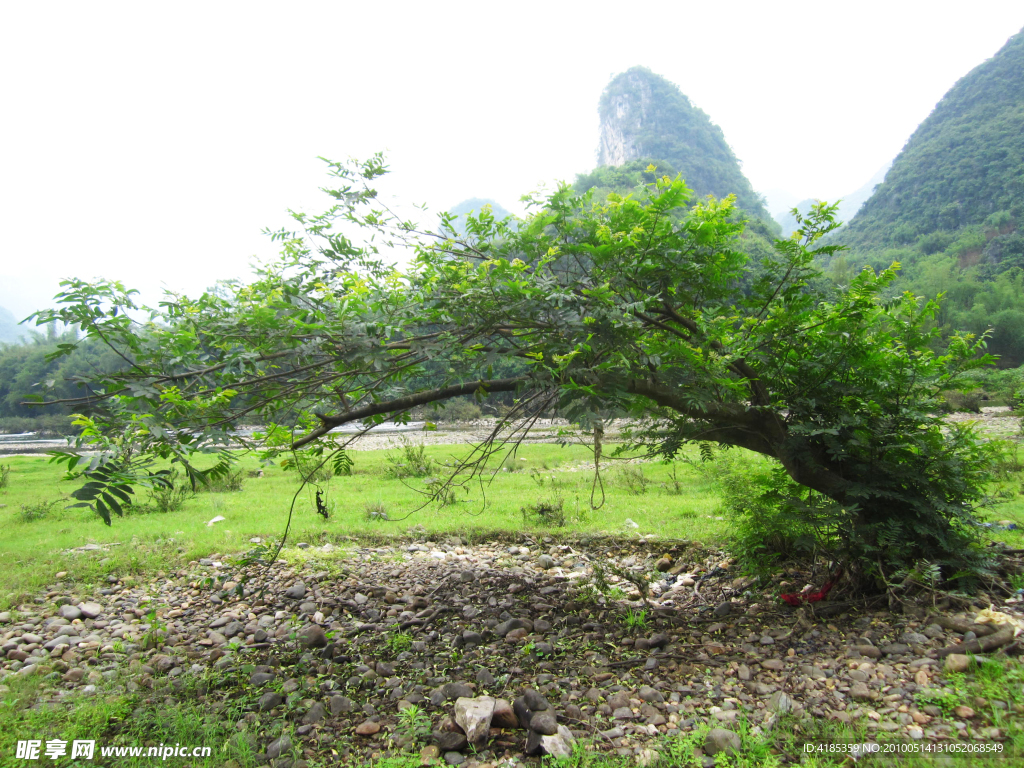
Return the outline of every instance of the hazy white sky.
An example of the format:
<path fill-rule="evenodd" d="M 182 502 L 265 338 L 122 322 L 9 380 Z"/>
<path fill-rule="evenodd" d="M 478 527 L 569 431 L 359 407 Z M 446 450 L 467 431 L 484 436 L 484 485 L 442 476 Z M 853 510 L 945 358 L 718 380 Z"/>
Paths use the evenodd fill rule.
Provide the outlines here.
<path fill-rule="evenodd" d="M 389 2 L 5 3 L 0 10 L 0 132 L 0 304 L 22 316 L 45 302 L 63 276 L 118 278 L 156 300 L 160 286 L 196 293 L 220 278 L 244 276 L 252 256 L 270 257 L 275 251 L 259 231 L 287 223 L 286 208 L 319 209 L 325 199 L 315 191 L 327 181 L 317 155 L 340 159 L 386 150 L 393 170 L 386 192 L 440 211 L 470 196 L 492 197 L 513 210 L 520 195 L 552 180 L 568 179 L 595 166 L 598 98 L 611 76 L 639 63 L 670 79 L 721 127 L 757 191 L 784 190 L 796 197 L 834 198 L 858 188 L 892 157 L 947 90 L 1024 26 L 1021 0 L 989 0 L 974 4 L 914 0 L 802 2 L 650 2 L 635 6 L 594 2 Z"/>

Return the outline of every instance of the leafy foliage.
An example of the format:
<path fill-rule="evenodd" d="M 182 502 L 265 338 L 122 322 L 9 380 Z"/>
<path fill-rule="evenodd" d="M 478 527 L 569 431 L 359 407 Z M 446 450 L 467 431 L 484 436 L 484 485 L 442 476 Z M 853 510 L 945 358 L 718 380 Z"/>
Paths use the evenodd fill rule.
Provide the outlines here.
<path fill-rule="evenodd" d="M 271 457 L 304 448 L 334 454 L 345 447 L 328 433 L 340 424 L 407 420 L 410 409 L 455 398 L 513 391 L 517 398 L 500 428 L 447 478 L 436 478 L 429 493 L 450 502 L 453 488 L 482 474 L 504 441 L 516 441 L 551 407 L 582 424 L 612 410 L 634 418 L 630 443 L 669 460 L 689 441 L 737 446 L 774 458 L 793 482 L 828 498 L 847 513 L 841 536 L 851 557 L 868 569 L 895 567 L 927 556 L 955 570 L 979 566 L 971 511 L 983 494 L 985 455 L 968 429 L 945 431 L 935 412 L 937 397 L 960 374 L 986 364 L 978 338 L 954 334 L 944 354 L 933 352 L 938 303 L 887 294 L 897 272 L 864 270 L 839 289 L 822 279 L 814 260 L 833 257 L 840 248 L 818 242 L 836 226 L 833 206 L 817 204 L 792 237 L 755 256 L 738 248 L 745 227 L 732 197 L 697 202 L 683 181 L 663 176 L 634 196 L 612 193 L 601 203 L 564 185 L 545 198 L 529 198 L 531 215 L 519 223 L 472 216 L 461 239 L 442 215 L 441 234 L 421 233 L 376 202 L 372 183 L 385 169 L 379 157 L 360 165 L 329 164 L 340 186 L 328 192 L 337 202 L 323 215 L 293 214 L 302 231 L 271 233 L 283 246 L 281 262 L 260 269 L 251 285 L 230 284 L 196 299 L 175 296 L 148 325 L 127 321 L 125 312 L 137 311 L 130 292 L 116 283 L 66 282 L 57 309 L 38 318 L 79 324 L 89 336 L 101 336 L 132 362 L 131 368 L 98 378 L 90 404 L 99 416 L 79 441 L 111 448 L 109 477 L 88 491 L 101 514 L 118 483 L 130 484 L 138 462 L 160 457 L 177 463 L 194 483 L 205 481 L 192 459 L 200 453 L 218 453 L 217 473 L 225 473 L 234 455 L 223 446 L 235 438 Z M 382 262 L 379 248 L 412 248 L 413 266 L 402 275 Z M 263 421 L 269 427 L 250 438 L 229 432 L 241 419 Z M 361 245 L 349 237 L 359 226 L 368 233 Z M 114 446 L 108 435 L 129 436 Z"/>

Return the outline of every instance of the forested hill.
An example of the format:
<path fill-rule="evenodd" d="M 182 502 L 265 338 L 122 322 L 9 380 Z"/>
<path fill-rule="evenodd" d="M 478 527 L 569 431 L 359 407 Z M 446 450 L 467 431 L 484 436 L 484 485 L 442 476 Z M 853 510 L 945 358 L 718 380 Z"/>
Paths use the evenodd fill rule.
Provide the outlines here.
<path fill-rule="evenodd" d="M 1024 31 L 1012 37 L 998 53 L 959 80 L 912 135 L 881 184 L 844 231 L 842 241 L 860 250 L 913 244 L 919 237 L 936 232 L 954 232 L 968 226 L 984 224 L 992 215 L 1008 211 L 1019 225 L 1024 211 Z"/>
<path fill-rule="evenodd" d="M 750 214 L 765 220 L 771 219 L 762 202 L 742 172 L 739 162 L 727 143 L 723 132 L 671 82 L 643 67 L 635 67 L 611 79 L 599 102 L 600 130 L 599 167 L 594 173 L 580 176 L 576 187 L 583 189 L 615 185 L 605 183 L 604 167 L 619 167 L 645 160 L 666 162 L 671 171 L 681 173 L 687 184 L 700 197 L 710 194 L 720 197 L 736 193 L 738 205 Z M 659 172 L 664 172 L 667 166 L 659 165 Z"/>
<path fill-rule="evenodd" d="M 833 240 L 851 248 L 828 266 L 833 278 L 842 284 L 864 264 L 880 270 L 898 261 L 902 274 L 893 291 L 907 290 L 930 298 L 945 293 L 938 321 L 944 336 L 962 330 L 980 334 L 992 329 L 988 350 L 999 356 L 1002 368 L 1024 364 L 1024 59 L 1024 31 L 1012 37 L 1000 51 L 956 83 L 907 142 L 881 184 L 848 225 L 837 232 Z"/>

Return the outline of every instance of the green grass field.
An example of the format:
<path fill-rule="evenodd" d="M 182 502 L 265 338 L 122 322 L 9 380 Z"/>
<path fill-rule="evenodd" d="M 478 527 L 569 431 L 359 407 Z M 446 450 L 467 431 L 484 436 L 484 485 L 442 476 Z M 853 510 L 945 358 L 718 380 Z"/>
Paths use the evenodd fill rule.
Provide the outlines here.
<path fill-rule="evenodd" d="M 517 456 L 493 467 L 494 476 L 454 491 L 451 504 L 428 503 L 428 477 L 395 478 L 393 462 L 404 458 L 398 450 L 354 452 L 353 474 L 321 482 L 330 516 L 326 521 L 315 512 L 314 488 L 299 492 L 288 542 L 339 543 L 349 536 L 406 536 L 410 533 L 488 535 L 504 532 L 596 533 L 685 538 L 710 543 L 726 541 L 730 527 L 721 510 L 714 480 L 696 464 L 607 461 L 602 470 L 603 498 L 600 486 L 594 493 L 599 509 L 591 509 L 593 475 L 590 452 L 582 446 L 523 445 Z M 7 487 L 0 489 L 0 517 L 5 532 L 0 540 L 0 604 L 16 603 L 21 596 L 54 581 L 56 572 L 68 572 L 67 580 L 93 581 L 109 573 L 141 573 L 174 568 L 178 563 L 217 553 L 238 552 L 251 547 L 250 538 L 281 539 L 293 497 L 300 488 L 298 473 L 275 466 L 261 467 L 254 458 L 241 460 L 242 491 L 201 492 L 187 499 L 177 512 L 134 511 L 106 526 L 92 510 L 68 507 L 78 482 L 62 480 L 62 473 L 44 457 L 12 457 L 0 460 L 10 471 Z M 439 477 L 465 446 L 426 446 L 425 455 L 435 463 L 430 476 Z M 564 524 L 524 512 L 522 508 L 546 504 L 560 509 Z M 102 551 L 79 553 L 69 551 L 87 544 L 114 545 Z M 145 490 L 139 490 L 139 506 L 152 508 Z M 207 522 L 218 515 L 226 519 L 208 527 Z M 261 468 L 263 477 L 251 477 Z"/>
<path fill-rule="evenodd" d="M 445 466 L 469 450 L 466 445 L 425 446 L 422 454 L 432 463 L 427 477 L 395 477 L 396 463 L 402 473 L 412 466 L 402 450 L 352 452 L 355 462 L 351 476 L 331 477 L 320 484 L 330 516 L 326 521 L 316 513 L 313 487 L 300 490 L 298 474 L 275 466 L 261 467 L 254 457 L 240 461 L 241 491 L 201 492 L 186 499 L 178 511 L 158 512 L 144 490 L 139 490 L 139 508 L 107 527 L 92 510 L 68 507 L 77 482 L 63 480 L 61 471 L 43 456 L 0 458 L 0 465 L 10 467 L 6 487 L 0 488 L 0 515 L 4 533 L 0 540 L 0 607 L 15 604 L 25 595 L 55 581 L 57 572 L 67 572 L 66 581 L 96 582 L 109 573 L 141 574 L 176 568 L 183 562 L 218 553 L 238 552 L 251 547 L 250 538 L 281 539 L 292 500 L 298 491 L 289 543 L 343 543 L 347 537 L 387 537 L 457 533 L 470 537 L 527 531 L 552 535 L 569 534 L 655 535 L 663 539 L 689 539 L 708 544 L 726 544 L 733 522 L 722 509 L 716 480 L 698 461 L 636 463 L 612 459 L 603 464 L 602 489 L 593 489 L 592 455 L 585 446 L 523 445 L 516 456 L 494 464 L 483 482 L 476 480 L 453 492 L 451 504 L 443 505 L 428 500 L 429 479 L 446 474 Z M 985 519 L 1024 522 L 1024 484 L 1020 473 L 1009 472 L 991 487 L 1003 500 L 983 511 Z M 1024 548 L 1024 531 L 996 531 L 991 536 Z M 531 507 L 560 507 L 551 517 L 530 513 Z M 90 543 L 104 546 L 104 550 L 79 553 L 70 550 Z M 757 455 L 741 451 L 743 464 L 765 461 Z M 225 519 L 210 526 L 206 523 L 218 515 Z"/>

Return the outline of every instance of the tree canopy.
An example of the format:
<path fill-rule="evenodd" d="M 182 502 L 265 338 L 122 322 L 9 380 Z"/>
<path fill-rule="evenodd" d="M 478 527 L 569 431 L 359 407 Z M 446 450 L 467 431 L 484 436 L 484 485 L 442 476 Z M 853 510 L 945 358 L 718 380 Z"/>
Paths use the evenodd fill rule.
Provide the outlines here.
<path fill-rule="evenodd" d="M 462 237 L 444 214 L 437 233 L 397 220 L 377 199 L 372 183 L 387 170 L 380 156 L 361 164 L 331 164 L 334 204 L 324 215 L 293 214 L 299 228 L 270 234 L 282 247 L 280 260 L 259 270 L 251 284 L 231 283 L 195 299 L 173 295 L 142 323 L 131 292 L 120 284 L 67 281 L 53 311 L 39 313 L 39 322 L 61 320 L 109 343 L 131 366 L 97 378 L 83 437 L 62 459 L 87 477 L 77 497 L 107 517 L 120 510 L 134 483 L 153 482 L 144 461 L 159 456 L 180 463 L 197 483 L 205 479 L 193 462 L 198 453 L 217 453 L 221 472 L 233 456 L 232 442 L 275 452 L 304 450 L 347 460 L 330 430 L 343 424 L 405 418 L 411 408 L 455 397 L 514 391 L 517 402 L 503 425 L 459 470 L 471 477 L 502 439 L 514 439 L 548 408 L 582 424 L 612 408 L 633 417 L 629 445 L 671 459 L 689 441 L 744 448 L 778 460 L 784 503 L 813 513 L 849 560 L 880 574 L 928 558 L 954 569 L 979 565 L 972 516 L 985 479 L 982 451 L 969 429 L 945 426 L 935 414 L 936 395 L 959 373 L 986 363 L 979 339 L 955 335 L 943 355 L 930 349 L 937 305 L 908 294 L 890 300 L 882 297 L 897 271 L 865 269 L 840 290 L 820 278 L 814 261 L 839 249 L 818 241 L 836 226 L 833 207 L 818 203 L 791 239 L 779 240 L 757 265 L 737 245 L 744 228 L 732 197 L 697 200 L 682 180 L 660 176 L 636 196 L 611 193 L 600 204 L 564 185 L 546 198 L 532 200 L 524 221 L 496 220 L 487 209 L 468 220 Z M 402 247 L 412 254 L 409 268 L 400 271 L 386 263 Z M 80 451 L 98 443 L 108 453 L 87 465 Z M 233 432 L 241 424 L 263 425 L 253 439 Z"/>

